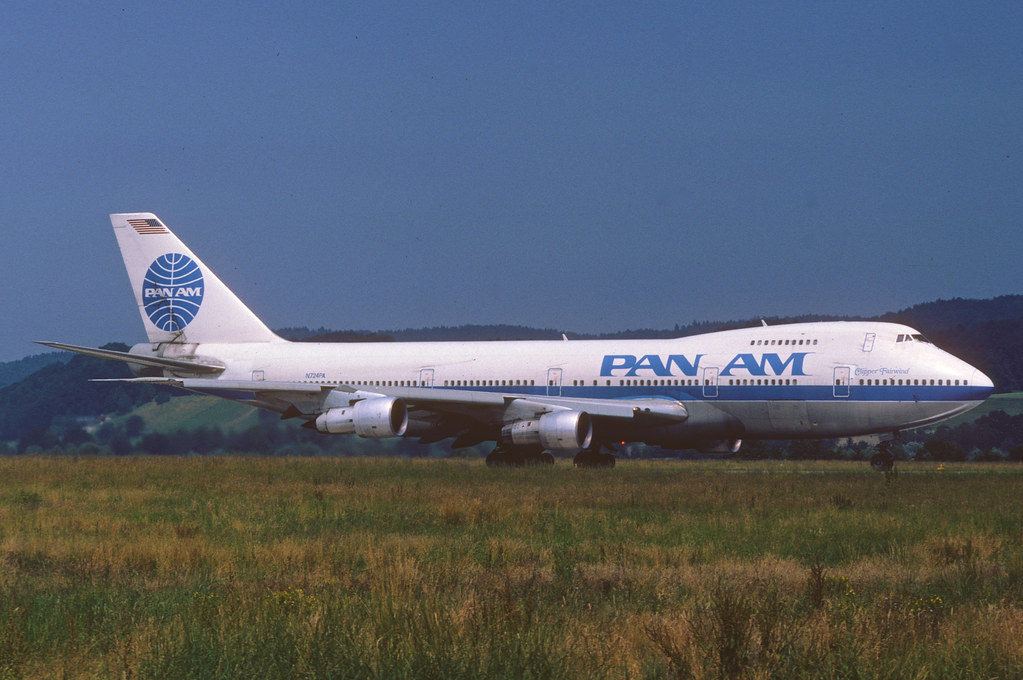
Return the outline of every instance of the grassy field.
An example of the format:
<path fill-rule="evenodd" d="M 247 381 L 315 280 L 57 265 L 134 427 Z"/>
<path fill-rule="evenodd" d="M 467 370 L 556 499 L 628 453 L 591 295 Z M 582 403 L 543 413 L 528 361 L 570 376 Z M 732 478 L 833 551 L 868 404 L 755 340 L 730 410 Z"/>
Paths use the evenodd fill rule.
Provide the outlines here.
<path fill-rule="evenodd" d="M 280 677 L 325 678 L 995 678 L 1023 676 L 1023 468 L 1004 466 L 910 466 L 886 477 L 849 464 L 623 462 L 612 471 L 574 470 L 561 461 L 555 468 L 489 469 L 476 460 L 200 458 L 27 458 L 0 458 L 0 678 L 58 677 L 193 678 Z"/>

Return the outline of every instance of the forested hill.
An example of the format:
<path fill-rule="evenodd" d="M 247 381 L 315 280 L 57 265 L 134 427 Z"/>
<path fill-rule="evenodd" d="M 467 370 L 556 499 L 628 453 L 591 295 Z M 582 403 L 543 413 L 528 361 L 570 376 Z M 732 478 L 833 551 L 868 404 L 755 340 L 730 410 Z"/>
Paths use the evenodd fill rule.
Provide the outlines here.
<path fill-rule="evenodd" d="M 51 364 L 58 363 L 66 363 L 74 356 L 67 352 L 49 352 L 35 355 L 14 361 L 0 363 L 0 388 L 22 380 L 30 375 Z"/>
<path fill-rule="evenodd" d="M 957 298 L 920 304 L 903 310 L 882 315 L 879 320 L 904 323 L 922 329 L 935 330 L 995 322 L 1023 320 L 1023 295 L 1008 295 L 986 300 L 973 300 Z"/>
<path fill-rule="evenodd" d="M 91 382 L 92 379 L 132 377 L 126 364 L 79 355 L 72 355 L 68 362 L 54 361 L 24 379 L 0 389 L 0 441 L 20 439 L 29 431 L 49 428 L 55 421 L 125 412 L 156 398 L 168 399 L 172 391 L 145 385 L 135 385 L 116 382 Z M 114 343 L 104 347 L 120 351 L 128 351 L 128 346 Z"/>

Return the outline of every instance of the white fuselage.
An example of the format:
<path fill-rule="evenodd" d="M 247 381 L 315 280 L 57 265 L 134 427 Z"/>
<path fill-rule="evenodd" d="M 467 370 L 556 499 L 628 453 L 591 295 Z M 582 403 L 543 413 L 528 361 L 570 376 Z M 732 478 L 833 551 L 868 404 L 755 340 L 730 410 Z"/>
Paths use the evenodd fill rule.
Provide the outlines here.
<path fill-rule="evenodd" d="M 227 367 L 219 380 L 306 383 L 348 387 L 370 394 L 402 396 L 410 387 L 518 396 L 569 397 L 579 399 L 660 399 L 682 402 L 690 416 L 682 423 L 638 427 L 631 423 L 603 433 L 608 438 L 681 448 L 706 439 L 835 437 L 892 432 L 937 422 L 980 404 L 992 391 L 991 379 L 970 365 L 924 340 L 917 331 L 903 325 L 875 322 L 821 322 L 740 329 L 667 340 L 602 340 L 382 343 L 279 343 L 205 344 L 177 349 L 225 363 Z M 245 402 L 244 393 L 203 389 Z"/>

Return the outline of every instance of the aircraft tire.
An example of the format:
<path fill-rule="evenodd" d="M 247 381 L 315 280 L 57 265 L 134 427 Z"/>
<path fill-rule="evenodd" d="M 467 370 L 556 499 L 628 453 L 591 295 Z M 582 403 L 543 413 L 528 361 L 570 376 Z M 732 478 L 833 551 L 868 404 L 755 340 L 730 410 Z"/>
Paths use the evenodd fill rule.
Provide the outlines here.
<path fill-rule="evenodd" d="M 611 454 L 602 454 L 598 452 L 590 450 L 584 450 L 577 454 L 573 460 L 575 466 L 581 468 L 609 468 L 615 466 L 616 458 Z"/>
<path fill-rule="evenodd" d="M 486 465 L 491 466 L 500 466 L 521 467 L 525 466 L 554 464 L 554 458 L 550 453 L 538 451 L 527 447 L 514 447 L 508 448 L 496 447 L 486 458 Z"/>
<path fill-rule="evenodd" d="M 486 458 L 486 464 L 491 467 L 500 466 L 509 466 L 522 465 L 521 456 L 517 459 L 509 452 L 498 447 L 493 450 Z"/>
<path fill-rule="evenodd" d="M 894 456 L 889 452 L 885 451 L 873 455 L 870 462 L 871 468 L 876 471 L 881 472 L 888 472 L 892 470 L 894 466 Z"/>

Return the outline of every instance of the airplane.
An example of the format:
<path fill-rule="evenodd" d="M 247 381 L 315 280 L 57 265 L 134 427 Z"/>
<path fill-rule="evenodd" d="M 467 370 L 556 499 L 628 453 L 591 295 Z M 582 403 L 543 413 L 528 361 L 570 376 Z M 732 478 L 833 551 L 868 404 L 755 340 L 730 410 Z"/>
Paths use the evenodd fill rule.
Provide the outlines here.
<path fill-rule="evenodd" d="M 126 352 L 41 341 L 40 345 L 126 363 L 136 377 L 118 380 L 171 386 L 252 405 L 305 421 L 304 426 L 328 434 L 352 434 L 369 438 L 413 437 L 426 444 L 449 439 L 455 448 L 493 441 L 487 464 L 554 463 L 554 455 L 573 455 L 576 466 L 614 466 L 616 446 L 635 443 L 726 454 L 738 452 L 742 439 L 817 439 L 880 435 L 882 442 L 870 465 L 880 471 L 893 469 L 892 443 L 902 431 L 940 422 L 977 406 L 993 392 L 993 382 L 978 369 L 933 345 L 920 332 L 902 324 L 865 321 L 799 323 L 728 330 L 672 339 L 453 342 L 333 343 L 290 342 L 274 333 L 152 212 L 114 214 L 110 217 L 148 338 Z"/>

